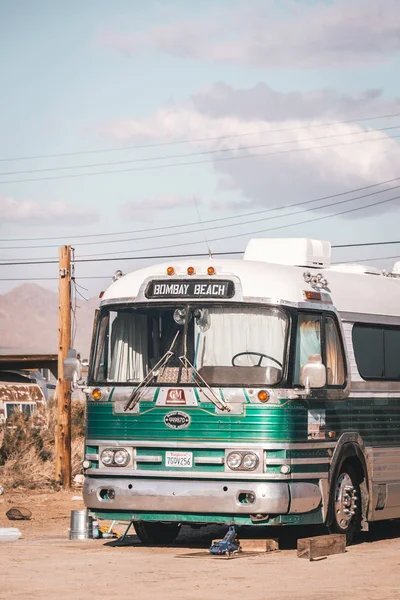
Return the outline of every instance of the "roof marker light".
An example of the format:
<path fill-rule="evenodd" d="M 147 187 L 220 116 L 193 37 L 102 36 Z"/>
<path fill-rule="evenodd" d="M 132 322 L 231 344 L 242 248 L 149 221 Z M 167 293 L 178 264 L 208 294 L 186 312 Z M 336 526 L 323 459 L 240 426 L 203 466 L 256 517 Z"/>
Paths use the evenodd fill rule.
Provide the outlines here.
<path fill-rule="evenodd" d="M 320 292 L 310 291 L 304 291 L 304 295 L 307 300 L 317 301 L 321 301 L 322 299 L 321 294 Z"/>
<path fill-rule="evenodd" d="M 188 275 L 192 275 L 195 274 L 195 270 L 194 267 L 190 266 L 187 269 L 187 273 Z"/>
<path fill-rule="evenodd" d="M 215 275 L 215 268 L 213 266 L 209 266 L 207 269 L 208 276 L 209 275 Z"/>
<path fill-rule="evenodd" d="M 171 276 L 175 274 L 175 269 L 171 266 L 170 265 L 167 269 L 167 273 L 170 277 Z"/>

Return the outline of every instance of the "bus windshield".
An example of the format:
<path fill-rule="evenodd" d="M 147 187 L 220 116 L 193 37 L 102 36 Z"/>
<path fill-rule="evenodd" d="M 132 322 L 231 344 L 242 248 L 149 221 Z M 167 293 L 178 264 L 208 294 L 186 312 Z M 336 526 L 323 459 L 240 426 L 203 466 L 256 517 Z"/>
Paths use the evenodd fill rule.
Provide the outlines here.
<path fill-rule="evenodd" d="M 102 311 L 98 326 L 92 370 L 92 380 L 97 383 L 139 383 L 166 353 L 177 334 L 176 344 L 173 348 L 173 354 L 162 368 L 155 372 L 150 385 L 169 384 L 189 384 L 194 382 L 194 367 L 209 385 L 230 386 L 276 385 L 282 380 L 288 323 L 287 316 L 283 310 L 277 308 L 248 306 L 196 306 L 183 305 L 171 307 L 165 306 L 150 307 L 108 308 Z M 181 357 L 187 359 L 183 367 Z"/>

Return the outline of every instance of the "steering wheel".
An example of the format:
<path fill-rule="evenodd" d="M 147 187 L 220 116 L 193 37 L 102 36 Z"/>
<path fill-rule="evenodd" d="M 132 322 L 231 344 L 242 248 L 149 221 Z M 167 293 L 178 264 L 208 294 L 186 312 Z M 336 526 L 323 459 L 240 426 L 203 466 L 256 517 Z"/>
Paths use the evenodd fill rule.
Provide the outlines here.
<path fill-rule="evenodd" d="M 282 369 L 282 363 L 280 362 L 276 359 L 270 356 L 263 353 L 257 352 L 243 352 L 236 354 L 232 359 L 232 366 L 238 366 L 240 365 L 235 365 L 235 359 L 239 357 L 239 356 L 248 355 L 252 355 L 259 356 L 260 358 L 257 364 L 252 366 L 255 366 L 260 367 L 263 359 L 264 358 L 268 359 L 274 362 Z"/>

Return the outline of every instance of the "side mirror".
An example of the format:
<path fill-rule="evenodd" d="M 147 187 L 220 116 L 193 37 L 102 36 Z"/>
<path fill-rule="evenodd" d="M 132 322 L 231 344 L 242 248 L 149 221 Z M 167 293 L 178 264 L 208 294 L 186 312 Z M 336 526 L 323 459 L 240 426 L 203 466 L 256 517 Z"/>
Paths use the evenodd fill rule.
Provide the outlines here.
<path fill-rule="evenodd" d="M 321 355 L 317 354 L 313 354 L 308 357 L 308 362 L 301 368 L 300 373 L 300 384 L 306 388 L 304 389 L 323 388 L 326 384 L 326 369 L 322 362 Z"/>
<path fill-rule="evenodd" d="M 76 350 L 70 349 L 67 354 L 67 358 L 65 359 L 63 364 L 64 372 L 64 380 L 72 383 L 76 383 L 80 379 L 81 373 L 81 365 L 80 361 L 77 357 Z"/>

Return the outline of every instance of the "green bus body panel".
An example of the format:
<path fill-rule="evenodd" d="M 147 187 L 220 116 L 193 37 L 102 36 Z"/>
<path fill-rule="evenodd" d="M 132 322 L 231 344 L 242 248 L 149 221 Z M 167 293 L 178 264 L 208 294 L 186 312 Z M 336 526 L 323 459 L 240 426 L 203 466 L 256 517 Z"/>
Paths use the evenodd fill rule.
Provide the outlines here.
<path fill-rule="evenodd" d="M 130 522 L 131 520 L 135 521 L 181 523 L 189 525 L 196 524 L 230 525 L 259 527 L 283 525 L 319 525 L 323 523 L 322 515 L 320 509 L 305 514 L 279 515 L 272 517 L 266 522 L 254 522 L 247 515 L 206 514 L 202 513 L 198 514 L 194 513 L 151 513 L 141 512 L 97 510 L 93 514 L 99 519 L 114 521 Z"/>
<path fill-rule="evenodd" d="M 244 414 L 216 414 L 214 406 L 205 404 L 200 407 L 157 407 L 152 403 L 141 403 L 140 413 L 114 413 L 114 406 L 112 402 L 87 402 L 87 438 L 91 440 L 148 441 L 201 441 L 207 446 L 207 442 L 235 442 L 239 444 L 247 442 L 308 442 L 308 410 L 325 410 L 326 418 L 326 440 L 335 441 L 343 431 L 355 431 L 359 433 L 366 444 L 377 446 L 387 446 L 400 444 L 400 400 L 391 398 L 351 399 L 343 401 L 320 400 L 298 401 L 281 400 L 281 404 L 267 405 L 244 404 Z M 191 419 L 190 425 L 185 429 L 171 429 L 164 424 L 164 416 L 168 413 L 177 410 L 187 413 Z M 328 438 L 328 432 L 335 433 Z"/>

